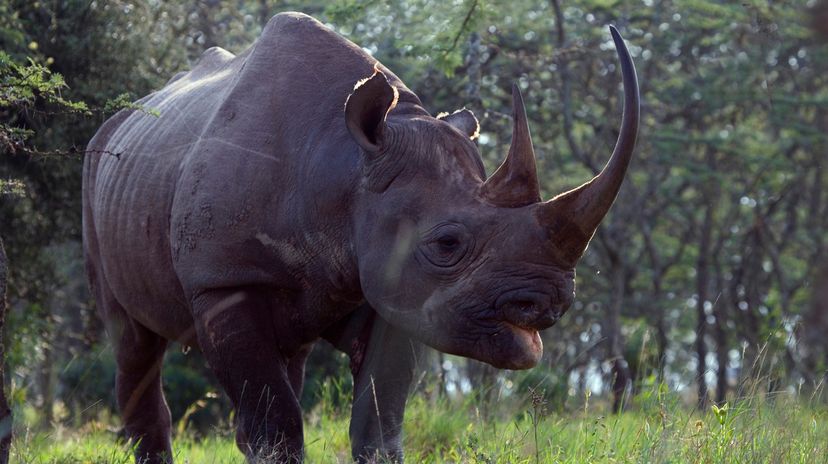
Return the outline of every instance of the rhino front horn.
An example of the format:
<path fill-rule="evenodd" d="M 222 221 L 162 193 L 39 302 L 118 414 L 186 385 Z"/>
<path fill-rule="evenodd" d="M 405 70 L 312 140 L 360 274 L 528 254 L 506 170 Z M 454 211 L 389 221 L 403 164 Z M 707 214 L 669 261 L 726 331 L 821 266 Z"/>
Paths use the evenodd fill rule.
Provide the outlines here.
<path fill-rule="evenodd" d="M 523 100 L 517 85 L 513 84 L 512 90 L 513 102 L 513 129 L 511 145 L 507 157 L 501 165 L 494 173 L 482 186 L 482 196 L 493 204 L 506 207 L 519 207 L 534 203 L 540 202 L 539 187 L 537 176 L 534 152 Z"/>
<path fill-rule="evenodd" d="M 638 131 L 640 109 L 638 84 L 634 65 L 623 39 L 614 27 L 610 25 L 610 31 L 619 57 L 624 89 L 624 102 L 621 129 L 611 157 L 601 172 L 591 180 L 577 188 L 564 193 L 541 205 L 539 209 L 539 220 L 550 228 L 551 236 L 566 259 L 574 263 L 581 257 L 598 226 L 612 205 L 621 186 L 634 149 Z"/>

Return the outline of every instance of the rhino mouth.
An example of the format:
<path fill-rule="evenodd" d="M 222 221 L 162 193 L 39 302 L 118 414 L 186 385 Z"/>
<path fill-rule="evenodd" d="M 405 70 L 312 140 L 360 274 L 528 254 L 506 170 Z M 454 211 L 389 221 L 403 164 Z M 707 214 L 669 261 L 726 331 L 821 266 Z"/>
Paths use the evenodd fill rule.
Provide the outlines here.
<path fill-rule="evenodd" d="M 568 308 L 569 304 L 553 302 L 549 295 L 542 292 L 522 290 L 516 290 L 505 293 L 495 300 L 494 308 L 489 309 L 497 315 L 483 324 L 492 328 L 490 335 L 484 343 L 490 345 L 483 352 L 488 354 L 487 359 L 479 359 L 500 368 L 513 369 L 527 369 L 535 366 L 540 360 L 543 353 L 543 344 L 539 332 L 556 324 L 561 318 Z"/>
<path fill-rule="evenodd" d="M 550 278 L 543 281 L 547 288 L 536 286 L 511 286 L 504 288 L 498 281 L 486 289 L 457 292 L 447 299 L 445 294 L 437 294 L 424 304 L 424 312 L 429 315 L 428 330 L 423 330 L 423 326 L 414 324 L 422 341 L 443 352 L 472 358 L 502 369 L 527 369 L 536 366 L 543 354 L 543 344 L 539 332 L 556 324 L 562 317 L 570 305 L 570 300 L 561 297 L 572 293 L 565 281 L 553 288 L 548 285 Z"/>
<path fill-rule="evenodd" d="M 533 328 L 519 325 L 506 321 L 500 321 L 495 330 L 487 341 L 480 340 L 489 348 L 481 351 L 489 355 L 478 359 L 499 368 L 519 370 L 533 367 L 540 361 L 543 351 L 543 344 L 538 330 Z"/>
<path fill-rule="evenodd" d="M 542 354 L 543 344 L 538 330 L 533 328 L 520 326 L 509 322 L 504 322 L 505 326 L 515 335 L 519 342 L 520 346 L 524 347 L 529 352 Z"/>

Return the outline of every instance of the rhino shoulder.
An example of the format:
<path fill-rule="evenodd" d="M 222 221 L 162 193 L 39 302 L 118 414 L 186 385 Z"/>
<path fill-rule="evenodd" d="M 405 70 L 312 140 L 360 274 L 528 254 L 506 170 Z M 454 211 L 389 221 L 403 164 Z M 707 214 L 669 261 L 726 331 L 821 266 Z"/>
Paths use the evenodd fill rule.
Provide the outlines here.
<path fill-rule="evenodd" d="M 320 21 L 306 14 L 299 12 L 290 11 L 288 12 L 282 12 L 275 15 L 269 20 L 262 32 L 262 36 L 278 31 L 295 28 L 327 28 Z"/>
<path fill-rule="evenodd" d="M 224 65 L 235 57 L 234 54 L 218 46 L 209 48 L 203 52 L 193 69 L 204 68 L 213 68 L 220 67 Z"/>
<path fill-rule="evenodd" d="M 312 17 L 302 13 L 294 12 L 285 12 L 274 15 L 268 22 L 264 28 L 259 39 L 259 45 L 275 46 L 280 48 L 289 47 L 298 47 L 304 52 L 311 52 L 333 48 L 339 48 L 343 46 L 355 46 L 339 35 L 329 27 Z"/>
<path fill-rule="evenodd" d="M 164 88 L 169 87 L 178 82 L 188 80 L 186 79 L 195 80 L 207 76 L 223 68 L 232 60 L 237 57 L 234 54 L 220 47 L 215 46 L 204 51 L 190 70 L 178 72 L 164 84 Z"/>
<path fill-rule="evenodd" d="M 197 77 L 210 74 L 226 66 L 232 60 L 236 57 L 234 54 L 220 47 L 215 46 L 205 50 L 200 57 L 189 73 L 194 77 Z M 171 83 L 177 80 L 177 75 L 169 82 Z"/>

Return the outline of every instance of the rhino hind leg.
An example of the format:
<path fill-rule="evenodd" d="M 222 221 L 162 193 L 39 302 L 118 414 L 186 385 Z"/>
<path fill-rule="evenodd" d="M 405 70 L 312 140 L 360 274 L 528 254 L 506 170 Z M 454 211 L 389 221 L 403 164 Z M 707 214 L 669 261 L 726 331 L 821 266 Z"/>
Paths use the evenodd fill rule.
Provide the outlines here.
<path fill-rule="evenodd" d="M 116 392 L 119 406 L 128 436 L 137 444 L 135 452 L 137 461 L 143 464 L 172 463 L 172 457 L 170 440 L 171 422 L 171 415 L 162 390 L 161 373 L 164 352 L 167 344 L 166 340 L 150 332 L 136 323 L 132 330 L 135 334 L 124 338 L 132 339 L 125 343 L 117 356 Z"/>
<path fill-rule="evenodd" d="M 303 461 L 303 430 L 301 410 L 288 373 L 289 362 L 280 354 L 278 339 L 272 331 L 271 314 L 271 297 L 253 290 L 216 290 L 202 293 L 193 300 L 193 313 L 199 344 L 211 368 L 233 403 L 236 413 L 236 444 L 251 463 L 271 462 L 296 463 Z"/>
<path fill-rule="evenodd" d="M 136 462 L 143 464 L 151 464 L 172 463 L 171 445 L 170 441 L 171 421 L 170 411 L 164 397 L 161 379 L 161 370 L 167 341 L 127 316 L 123 310 L 112 298 L 102 304 L 108 331 L 112 338 L 117 365 L 116 378 L 116 395 L 126 434 L 135 447 Z"/>

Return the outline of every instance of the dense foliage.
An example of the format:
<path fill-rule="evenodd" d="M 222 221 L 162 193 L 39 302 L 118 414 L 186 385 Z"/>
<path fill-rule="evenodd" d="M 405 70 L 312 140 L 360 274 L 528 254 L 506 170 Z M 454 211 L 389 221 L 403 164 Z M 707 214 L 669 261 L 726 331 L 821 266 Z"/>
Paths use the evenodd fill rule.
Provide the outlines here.
<path fill-rule="evenodd" d="M 825 332 L 828 328 L 828 183 L 828 50 L 809 27 L 810 6 L 797 1 L 613 0 L 544 1 L 424 0 L 377 2 L 342 0 L 335 2 L 175 0 L 17 2 L 0 0 L 0 231 L 10 259 L 10 312 L 5 330 L 12 402 L 38 406 L 45 421 L 79 423 L 106 414 L 111 405 L 112 361 L 86 290 L 80 247 L 80 173 L 82 148 L 110 110 L 163 85 L 174 73 L 189 68 L 206 48 L 217 45 L 239 53 L 254 40 L 269 17 L 282 10 L 300 10 L 314 15 L 373 54 L 406 81 L 434 114 L 467 106 L 481 119 L 480 149 L 491 173 L 506 153 L 511 129 L 509 88 L 518 81 L 526 101 L 546 199 L 597 174 L 612 150 L 621 113 L 620 75 L 606 24 L 616 24 L 630 45 L 641 82 L 643 123 L 632 170 L 618 199 L 578 269 L 578 301 L 560 324 L 546 332 L 544 365 L 526 373 L 497 372 L 474 362 L 433 354 L 433 368 L 418 392 L 428 397 L 484 392 L 480 398 L 526 394 L 529 387 L 545 392 L 551 408 L 578 407 L 587 393 L 612 396 L 617 410 L 628 398 L 663 382 L 690 402 L 723 401 L 740 394 L 743 379 L 764 376 L 767 391 L 810 391 L 825 380 L 828 358 Z M 174 417 L 197 423 L 228 417 L 228 409 L 197 354 L 169 353 L 165 378 Z M 326 380 L 348 384 L 344 358 L 321 345 L 311 357 L 304 403 L 312 404 Z"/>

